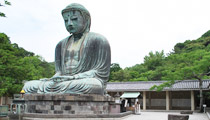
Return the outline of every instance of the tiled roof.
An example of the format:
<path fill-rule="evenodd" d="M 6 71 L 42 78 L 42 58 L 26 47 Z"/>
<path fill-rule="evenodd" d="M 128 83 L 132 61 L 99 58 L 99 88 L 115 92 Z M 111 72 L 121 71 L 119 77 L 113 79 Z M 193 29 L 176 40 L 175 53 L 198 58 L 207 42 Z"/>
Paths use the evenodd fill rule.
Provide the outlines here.
<path fill-rule="evenodd" d="M 140 81 L 138 82 L 108 82 L 106 90 L 109 91 L 151 91 L 150 88 L 154 85 L 159 85 L 167 81 Z M 192 90 L 199 90 L 199 81 L 197 80 L 184 80 L 182 81 L 175 81 L 175 83 L 169 88 L 164 88 L 163 91 L 170 90 L 170 91 L 174 91 L 187 90 L 185 91 Z M 209 86 L 210 84 L 210 80 L 203 80 L 203 90 L 210 90 Z"/>

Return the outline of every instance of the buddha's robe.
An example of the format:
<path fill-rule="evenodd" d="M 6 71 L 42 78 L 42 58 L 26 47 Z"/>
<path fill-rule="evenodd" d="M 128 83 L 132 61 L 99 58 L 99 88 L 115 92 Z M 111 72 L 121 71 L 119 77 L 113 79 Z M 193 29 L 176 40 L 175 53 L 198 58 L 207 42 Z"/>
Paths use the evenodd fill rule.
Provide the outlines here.
<path fill-rule="evenodd" d="M 103 95 L 106 84 L 109 77 L 111 57 L 110 48 L 108 41 L 101 35 L 94 33 L 85 33 L 82 37 L 77 43 L 73 44 L 74 42 L 71 36 L 64 39 L 57 44 L 55 52 L 55 62 L 56 72 L 61 72 L 61 76 L 74 76 L 74 80 L 62 81 L 58 81 L 56 82 L 52 80 L 35 80 L 26 82 L 23 88 L 26 93 L 60 93 L 83 94 L 99 94 Z"/>

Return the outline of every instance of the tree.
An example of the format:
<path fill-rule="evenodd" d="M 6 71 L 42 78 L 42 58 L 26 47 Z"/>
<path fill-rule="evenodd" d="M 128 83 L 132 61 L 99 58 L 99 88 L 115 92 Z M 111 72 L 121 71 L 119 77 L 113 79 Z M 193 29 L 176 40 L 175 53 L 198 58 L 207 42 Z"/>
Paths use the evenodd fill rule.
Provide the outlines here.
<path fill-rule="evenodd" d="M 185 44 L 183 43 L 177 43 L 174 47 L 174 52 L 177 53 L 181 53 L 181 51 L 185 48 Z"/>
<path fill-rule="evenodd" d="M 203 79 L 209 79 L 210 71 L 210 51 L 202 50 L 197 50 L 193 51 L 184 53 L 177 54 L 173 54 L 167 58 L 167 62 L 165 65 L 167 66 L 165 70 L 164 69 L 165 75 L 164 80 L 169 80 L 169 81 L 159 86 L 153 86 L 152 89 L 156 89 L 160 91 L 161 90 L 165 87 L 170 87 L 174 82 L 174 80 L 181 80 L 192 79 L 196 79 L 199 81 L 200 95 L 200 110 L 202 113 L 203 109 L 203 93 L 202 91 L 203 87 L 202 82 L 203 84 Z M 174 63 L 170 65 L 169 63 Z M 168 79 L 169 77 L 171 79 Z"/>
<path fill-rule="evenodd" d="M 118 63 L 112 63 L 110 67 L 110 72 L 116 72 L 120 70 L 122 70 L 122 69 Z"/>
<path fill-rule="evenodd" d="M 118 63 L 112 63 L 110 67 L 110 73 L 109 80 L 113 80 L 114 73 L 119 71 L 122 70 L 122 69 Z"/>
<path fill-rule="evenodd" d="M 113 68 L 119 68 L 119 66 L 111 68 L 111 73 L 110 78 L 118 78 L 113 76 L 116 75 L 123 74 L 121 75 L 125 76 L 120 79 L 127 79 L 127 81 L 134 81 L 149 80 L 147 81 L 154 80 L 152 81 L 159 80 L 166 80 L 171 81 L 180 80 L 193 79 L 197 79 L 194 77 L 192 77 L 192 71 L 187 71 L 188 68 L 191 69 L 189 66 L 196 66 L 196 64 L 202 65 L 200 64 L 202 63 L 198 63 L 200 59 L 198 58 L 202 58 L 209 55 L 207 54 L 209 53 L 205 54 L 203 53 L 210 52 L 210 31 L 208 31 L 199 38 L 195 40 L 187 40 L 183 43 L 177 43 L 174 47 L 174 51 L 169 54 L 165 56 L 163 51 L 159 52 L 151 52 L 146 56 L 144 58 L 144 63 L 140 64 L 137 64 L 131 67 L 128 67 L 123 70 L 119 73 L 113 74 L 114 72 L 112 71 L 118 71 Z M 204 79 L 209 77 L 203 76 Z M 197 61 L 197 63 L 193 62 Z M 204 72 L 206 71 L 202 71 L 200 72 Z M 206 66 L 208 66 L 207 63 Z M 201 67 L 204 68 L 206 67 Z"/>
<path fill-rule="evenodd" d="M 0 7 L 8 5 L 12 5 L 11 4 L 9 1 L 5 0 L 4 1 L 4 3 L 1 3 L 0 1 Z M 0 13 L 0 17 L 6 17 L 5 13 L 1 12 Z"/>
<path fill-rule="evenodd" d="M 9 38 L 6 34 L 2 33 L 0 33 L 0 96 L 4 95 L 8 96 L 12 96 L 15 93 L 19 93 L 23 86 L 23 81 L 26 80 L 31 80 L 43 78 L 47 78 L 52 77 L 52 76 L 55 72 L 53 63 L 47 63 L 44 59 L 39 56 L 35 56 L 34 53 L 27 51 L 16 44 L 12 44 L 9 39 Z"/>
<path fill-rule="evenodd" d="M 210 30 L 209 30 L 200 37 L 210 37 Z"/>
<path fill-rule="evenodd" d="M 195 52 L 187 55 L 190 55 L 186 57 L 190 58 L 186 61 L 187 66 L 183 67 L 182 72 L 184 73 L 191 78 L 197 78 L 195 79 L 199 80 L 200 97 L 200 112 L 203 112 L 203 89 L 202 91 L 203 87 L 203 79 L 208 78 L 210 78 L 207 76 L 210 76 L 210 52 L 207 52 L 203 50 L 200 50 Z"/>
<path fill-rule="evenodd" d="M 156 51 L 155 53 L 151 52 L 150 51 L 149 56 L 145 56 L 144 59 L 144 65 L 146 66 L 148 70 L 155 70 L 158 66 L 162 66 L 163 65 L 164 57 L 165 59 L 164 51 L 158 52 Z"/>
<path fill-rule="evenodd" d="M 169 80 L 169 81 L 159 86 L 153 86 L 152 89 L 162 90 L 165 87 L 169 87 L 173 84 L 174 80 L 176 80 L 197 79 L 199 81 L 200 95 L 200 110 L 202 113 L 203 109 L 203 90 L 202 92 L 203 86 L 202 88 L 203 79 L 209 79 L 210 77 L 210 43 L 210 30 L 209 30 L 196 40 L 187 40 L 183 43 L 179 43 L 175 45 L 174 49 L 174 53 L 170 54 L 165 60 L 164 64 L 162 66 L 163 69 L 162 74 L 162 80 Z"/>

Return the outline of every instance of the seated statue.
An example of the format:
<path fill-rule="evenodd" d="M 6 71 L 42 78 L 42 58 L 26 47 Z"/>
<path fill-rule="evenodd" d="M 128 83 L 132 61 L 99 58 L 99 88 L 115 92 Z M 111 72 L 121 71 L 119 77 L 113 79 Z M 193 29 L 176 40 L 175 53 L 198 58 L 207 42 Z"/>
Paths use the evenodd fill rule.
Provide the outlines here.
<path fill-rule="evenodd" d="M 60 41 L 57 45 L 55 51 L 55 64 L 56 74 L 52 78 L 48 78 L 37 80 L 28 81 L 24 85 L 23 89 L 26 94 L 38 93 L 42 94 L 49 93 L 59 93 L 82 94 L 97 94 L 104 95 L 104 90 L 109 77 L 110 66 L 111 58 L 110 47 L 108 42 L 105 37 L 99 34 L 89 32 L 91 23 L 91 18 L 88 10 L 83 6 L 79 4 L 74 3 L 69 5 L 62 11 L 62 15 L 64 20 L 66 29 L 71 35 Z"/>

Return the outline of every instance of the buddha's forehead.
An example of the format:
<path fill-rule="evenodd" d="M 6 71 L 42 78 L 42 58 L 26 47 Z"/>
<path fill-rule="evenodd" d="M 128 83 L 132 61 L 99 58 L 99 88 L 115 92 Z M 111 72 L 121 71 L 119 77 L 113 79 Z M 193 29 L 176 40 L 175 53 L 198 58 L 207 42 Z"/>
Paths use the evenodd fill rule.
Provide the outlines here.
<path fill-rule="evenodd" d="M 75 17 L 82 16 L 80 12 L 81 11 L 75 10 L 70 10 L 72 11 L 65 12 L 63 13 L 63 17 Z"/>

